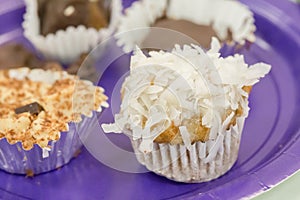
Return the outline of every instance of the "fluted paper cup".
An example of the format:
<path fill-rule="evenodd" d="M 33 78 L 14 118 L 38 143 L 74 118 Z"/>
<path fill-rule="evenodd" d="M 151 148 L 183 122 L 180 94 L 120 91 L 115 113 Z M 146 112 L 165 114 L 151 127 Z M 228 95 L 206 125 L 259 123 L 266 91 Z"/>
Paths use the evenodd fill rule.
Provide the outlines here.
<path fill-rule="evenodd" d="M 190 151 L 183 145 L 178 144 L 176 145 L 154 143 L 153 151 L 149 153 L 142 153 L 139 149 L 142 140 L 131 140 L 137 159 L 137 160 L 149 170 L 157 174 L 164 176 L 169 179 L 180 182 L 189 182 L 193 183 L 206 182 L 215 179 L 224 174 L 233 166 L 237 159 L 241 136 L 244 123 L 246 117 L 241 117 L 237 119 L 237 123 L 228 130 L 218 134 L 218 137 L 214 140 L 211 139 L 205 142 L 197 142 L 192 145 Z"/>

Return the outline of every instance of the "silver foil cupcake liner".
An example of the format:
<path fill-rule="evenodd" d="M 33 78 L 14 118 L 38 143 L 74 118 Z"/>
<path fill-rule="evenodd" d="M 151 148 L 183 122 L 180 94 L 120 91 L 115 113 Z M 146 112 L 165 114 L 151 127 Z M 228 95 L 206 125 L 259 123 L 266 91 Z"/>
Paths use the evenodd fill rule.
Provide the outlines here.
<path fill-rule="evenodd" d="M 35 145 L 33 149 L 26 151 L 23 149 L 21 143 L 19 142 L 13 145 L 8 143 L 6 139 L 0 139 L 0 169 L 4 170 L 4 171 L 16 174 L 33 174 L 35 175 L 51 171 L 57 169 L 70 162 L 71 159 L 76 156 L 76 155 L 82 146 L 82 141 L 88 136 L 89 123 L 91 119 L 97 116 L 97 112 L 93 112 L 92 118 L 87 118 L 89 117 L 82 116 L 82 121 L 79 123 L 69 123 L 69 131 L 65 132 L 61 132 L 60 140 L 50 142 L 51 149 L 48 153 L 48 156 L 45 157 L 45 150 L 36 145 Z"/>
<path fill-rule="evenodd" d="M 239 118 L 236 125 L 231 127 L 231 128 L 223 133 L 220 133 L 218 137 L 214 140 L 210 140 L 206 142 L 198 142 L 192 145 L 190 151 L 183 145 L 158 144 L 154 142 L 153 151 L 145 154 L 139 151 L 139 147 L 141 143 L 141 140 L 131 140 L 135 154 L 136 154 L 137 160 L 149 170 L 159 175 L 164 176 L 169 179 L 180 182 L 189 182 L 193 183 L 206 182 L 215 179 L 224 174 L 233 166 L 237 159 L 241 136 L 245 118 Z"/>

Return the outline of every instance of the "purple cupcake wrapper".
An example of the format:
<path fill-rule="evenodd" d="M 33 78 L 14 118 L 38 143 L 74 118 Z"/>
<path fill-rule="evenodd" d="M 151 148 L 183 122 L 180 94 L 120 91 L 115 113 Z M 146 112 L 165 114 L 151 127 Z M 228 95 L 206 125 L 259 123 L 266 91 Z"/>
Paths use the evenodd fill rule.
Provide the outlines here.
<path fill-rule="evenodd" d="M 60 140 L 50 142 L 51 150 L 48 157 L 43 158 L 43 150 L 39 146 L 35 145 L 31 150 L 27 151 L 24 150 L 20 142 L 12 145 L 8 143 L 6 139 L 0 139 L 0 169 L 12 173 L 19 174 L 23 174 L 34 173 L 34 175 L 40 174 L 46 172 L 59 168 L 68 163 L 76 154 L 82 145 L 81 141 L 85 139 L 88 134 L 89 122 L 95 117 L 97 117 L 97 113 L 93 111 L 92 119 L 85 116 L 82 116 L 82 121 L 79 123 L 69 123 L 69 131 L 65 132 L 61 132 Z"/>

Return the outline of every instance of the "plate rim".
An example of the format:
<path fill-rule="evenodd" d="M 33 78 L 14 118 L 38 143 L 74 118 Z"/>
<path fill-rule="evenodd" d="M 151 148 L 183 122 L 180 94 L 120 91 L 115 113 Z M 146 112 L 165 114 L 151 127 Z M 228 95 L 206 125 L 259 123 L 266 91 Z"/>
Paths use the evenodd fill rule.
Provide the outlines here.
<path fill-rule="evenodd" d="M 266 5 L 271 6 L 278 9 L 282 11 L 282 7 L 287 7 L 291 9 L 291 12 L 285 13 L 289 18 L 288 23 L 290 28 L 289 33 L 296 42 L 300 48 L 300 26 L 294 26 L 295 19 L 293 19 L 293 15 L 295 15 L 295 4 L 291 2 L 287 1 L 273 0 L 262 0 L 264 1 L 254 0 L 251 1 L 243 0 L 240 1 L 244 3 L 251 9 L 258 7 L 258 4 L 264 3 Z M 286 174 L 286 177 L 280 177 L 280 180 L 278 182 L 278 178 L 271 177 L 267 180 L 269 184 L 273 185 L 265 190 L 262 188 L 254 193 L 250 194 L 246 191 L 242 191 L 243 195 L 244 194 L 243 198 L 252 198 L 257 196 L 273 188 L 281 183 L 290 177 L 294 174 L 300 171 L 300 162 L 291 162 L 289 168 L 277 168 L 275 172 L 281 172 L 277 174 Z M 293 140 L 289 146 L 285 150 L 280 152 L 275 158 L 273 158 L 264 164 L 258 171 L 267 170 L 270 166 L 275 165 L 282 161 L 286 157 L 292 157 L 295 159 L 300 158 L 299 155 L 295 155 L 292 151 L 293 147 L 294 148 L 300 147 L 300 128 L 295 131 Z M 213 188 L 203 193 L 196 191 L 186 194 L 180 194 L 174 198 L 195 198 L 197 199 L 205 196 L 213 198 L 222 198 L 219 196 L 214 194 L 214 190 L 217 188 Z M 13 1 L 6 1 L 4 4 L 1 0 L 0 2 L 1 7 L 5 6 L 8 10 L 0 9 L 0 15 L 6 14 L 20 8 L 24 6 L 24 2 L 20 0 Z M 235 179 L 232 181 L 235 182 L 241 182 L 244 178 L 255 177 L 256 172 L 251 172 Z M 218 187 L 219 191 L 225 192 L 232 189 L 230 186 L 232 182 L 229 182 Z M 12 192 L 0 187 L 0 194 L 8 193 L 11 195 L 16 195 L 16 197 L 27 198 L 28 197 Z M 300 11 L 296 18 L 300 19 Z M 16 31 L 21 28 L 17 28 L 11 31 Z M 133 1 L 131 0 L 122 0 L 125 1 Z M 264 13 L 259 13 L 262 15 Z M 241 194 L 241 191 L 238 192 Z"/>

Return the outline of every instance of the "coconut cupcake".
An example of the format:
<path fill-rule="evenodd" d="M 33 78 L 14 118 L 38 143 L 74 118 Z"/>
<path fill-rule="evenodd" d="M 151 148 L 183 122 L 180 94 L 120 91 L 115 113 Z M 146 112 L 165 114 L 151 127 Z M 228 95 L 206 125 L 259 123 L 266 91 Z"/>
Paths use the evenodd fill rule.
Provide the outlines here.
<path fill-rule="evenodd" d="M 102 110 L 101 106 L 107 107 L 107 97 L 103 94 L 104 90 L 100 87 L 96 87 L 89 81 L 79 80 L 79 78 L 62 71 L 57 71 L 37 69 L 19 68 L 18 69 L 4 70 L 0 71 L 0 159 L 0 168 L 10 173 L 25 174 L 38 174 L 58 168 L 69 162 L 82 145 L 81 141 L 88 133 L 89 122 Z"/>
<path fill-rule="evenodd" d="M 131 51 L 137 45 L 143 48 L 149 48 L 158 47 L 166 49 L 173 47 L 176 44 L 190 44 L 191 40 L 186 43 L 184 36 L 180 37 L 171 32 L 161 29 L 159 30 L 154 28 L 162 28 L 177 31 L 191 38 L 203 47 L 208 49 L 213 36 L 218 38 L 223 44 L 226 43 L 231 46 L 243 46 L 247 42 L 251 43 L 255 41 L 255 37 L 254 33 L 255 29 L 253 14 L 246 6 L 237 1 L 227 0 L 190 0 L 186 1 L 176 0 L 164 0 L 160 1 L 144 0 L 133 2 L 132 6 L 125 10 L 125 14 L 121 17 L 119 27 L 117 32 L 123 34 L 117 34 L 116 36 L 119 45 L 123 47 L 126 52 Z M 141 30 L 141 28 L 149 28 L 154 27 L 153 29 L 145 30 Z"/>
<path fill-rule="evenodd" d="M 130 138 L 139 163 L 146 166 L 149 170 L 173 180 L 183 182 L 202 182 L 212 180 L 226 173 L 233 165 L 237 158 L 241 135 L 245 118 L 249 115 L 248 98 L 252 85 L 258 82 L 259 78 L 264 77 L 270 70 L 270 65 L 260 63 L 250 66 L 245 63 L 243 56 L 238 54 L 224 58 L 220 57 L 220 44 L 214 37 L 211 49 L 206 53 L 197 45 L 175 46 L 171 53 L 161 51 L 157 52 L 153 51 L 149 52 L 149 57 L 145 56 L 139 49 L 131 59 L 130 74 L 124 81 L 121 92 L 122 96 L 122 102 L 119 113 L 115 115 L 115 124 L 102 124 L 103 131 L 107 132 L 126 133 Z"/>
<path fill-rule="evenodd" d="M 116 28 L 121 10 L 121 0 L 112 0 L 109 4 L 104 0 L 53 0 L 49 1 L 41 0 L 25 0 L 26 6 L 26 11 L 23 24 L 24 34 L 33 44 L 47 59 L 57 60 L 65 64 L 69 64 L 79 57 L 83 53 L 87 53 L 99 43 L 109 36 Z"/>

